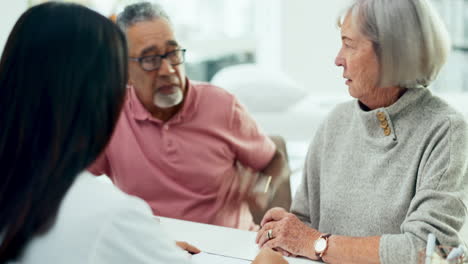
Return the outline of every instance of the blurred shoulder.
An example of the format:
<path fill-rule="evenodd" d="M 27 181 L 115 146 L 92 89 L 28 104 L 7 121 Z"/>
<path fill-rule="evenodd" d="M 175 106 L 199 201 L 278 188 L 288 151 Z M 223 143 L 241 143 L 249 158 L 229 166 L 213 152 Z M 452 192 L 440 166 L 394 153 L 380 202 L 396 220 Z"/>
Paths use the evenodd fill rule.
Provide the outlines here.
<path fill-rule="evenodd" d="M 235 100 L 235 96 L 231 93 L 224 89 L 218 86 L 214 85 L 210 83 L 190 80 L 190 82 L 192 86 L 200 95 L 200 100 L 203 101 L 209 101 L 213 103 L 221 104 L 222 103 L 231 102 Z"/>
<path fill-rule="evenodd" d="M 445 100 L 438 96 L 434 95 L 431 93 L 427 93 L 425 97 L 421 101 L 421 109 L 420 113 L 424 119 L 421 120 L 429 120 L 434 123 L 449 123 L 450 127 L 454 128 L 455 127 L 459 129 L 463 128 L 465 131 L 467 127 L 467 118 L 460 112 L 451 105 Z"/>
<path fill-rule="evenodd" d="M 349 116 L 354 112 L 354 108 L 356 107 L 357 101 L 355 100 L 348 100 L 350 101 L 343 102 L 336 105 L 330 112 L 325 119 L 325 122 L 329 123 L 330 122 L 336 122 L 337 120 L 341 120 L 340 123 L 341 123 L 345 120 L 350 120 Z"/>
<path fill-rule="evenodd" d="M 84 220 L 90 218 L 108 216 L 131 208 L 140 210 L 151 213 L 149 206 L 145 202 L 138 198 L 125 193 L 119 189 L 105 176 L 96 177 L 87 172 L 84 172 L 79 175 L 67 194 L 62 204 L 62 209 L 64 213 L 69 212 L 74 212 L 73 215 L 81 217 Z M 76 213 L 81 211 L 83 213 Z"/>
<path fill-rule="evenodd" d="M 130 196 L 117 189 L 110 181 L 106 181 L 100 178 L 105 176 L 96 177 L 86 172 L 81 174 L 77 177 L 61 203 L 53 225 L 45 234 L 33 238 L 25 249 L 21 262 L 25 264 L 34 263 L 83 263 L 92 256 L 96 255 L 95 250 L 96 244 L 101 238 L 104 230 L 114 226 L 120 227 L 131 224 L 142 226 L 144 219 L 154 219 L 151 209 L 145 202 L 138 198 Z M 126 238 L 131 238 L 131 232 L 122 235 Z M 120 250 L 124 256 L 128 251 Z M 131 263 L 129 262 L 115 262 L 111 263 Z M 95 262 L 99 263 L 109 263 L 107 262 Z M 120 241 L 115 238 L 115 242 Z M 111 234 L 119 234 L 115 232 Z"/>

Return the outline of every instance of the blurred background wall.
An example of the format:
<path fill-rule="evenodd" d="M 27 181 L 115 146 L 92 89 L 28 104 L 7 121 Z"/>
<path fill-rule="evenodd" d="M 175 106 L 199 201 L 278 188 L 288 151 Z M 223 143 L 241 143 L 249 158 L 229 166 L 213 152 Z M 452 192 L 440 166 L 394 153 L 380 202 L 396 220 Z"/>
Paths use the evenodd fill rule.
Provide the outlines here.
<path fill-rule="evenodd" d="M 339 31 L 336 26 L 336 18 L 348 4 L 349 0 L 312 1 L 308 0 L 159 0 L 172 17 L 179 40 L 188 50 L 187 57 L 187 72 L 191 78 L 209 82 L 219 70 L 232 65 L 247 63 L 255 63 L 262 67 L 283 72 L 295 82 L 307 90 L 318 95 L 332 95 L 346 91 L 341 75 L 341 69 L 334 66 L 334 58 L 340 46 Z M 438 81 L 433 87 L 434 91 L 453 93 L 468 92 L 468 45 L 468 0 L 430 0 L 442 16 L 451 34 L 453 42 L 453 51 L 449 61 Z M 0 0 L 0 48 L 2 48 L 14 22 L 27 7 L 45 1 L 41 0 Z M 133 0 L 67 0 L 71 2 L 79 2 L 88 6 L 107 16 L 120 12 L 124 6 L 137 1 Z"/>
<path fill-rule="evenodd" d="M 16 21 L 21 14 L 26 9 L 28 5 L 27 1 L 19 0 L 13 0 L 15 1 L 7 0 L 0 0 L 0 51 L 3 51 L 4 43 L 5 43 L 10 32 Z"/>

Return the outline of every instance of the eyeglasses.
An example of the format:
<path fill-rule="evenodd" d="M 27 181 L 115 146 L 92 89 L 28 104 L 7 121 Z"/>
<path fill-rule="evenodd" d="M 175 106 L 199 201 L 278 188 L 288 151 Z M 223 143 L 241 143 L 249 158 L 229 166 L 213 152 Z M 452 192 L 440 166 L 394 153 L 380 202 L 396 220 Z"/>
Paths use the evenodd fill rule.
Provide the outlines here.
<path fill-rule="evenodd" d="M 153 71 L 159 69 L 162 63 L 162 60 L 165 59 L 173 66 L 175 66 L 181 64 L 185 61 L 185 55 L 186 49 L 179 49 L 166 53 L 162 55 L 157 55 L 145 56 L 137 58 L 130 57 L 129 59 L 132 61 L 140 62 L 139 63 L 143 70 L 148 71 Z"/>

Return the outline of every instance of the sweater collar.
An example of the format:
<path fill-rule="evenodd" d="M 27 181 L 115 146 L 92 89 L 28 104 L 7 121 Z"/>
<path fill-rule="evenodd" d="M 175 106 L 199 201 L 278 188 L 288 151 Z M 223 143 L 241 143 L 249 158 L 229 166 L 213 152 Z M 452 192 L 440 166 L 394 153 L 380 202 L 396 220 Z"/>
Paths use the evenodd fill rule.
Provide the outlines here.
<path fill-rule="evenodd" d="M 368 136 L 372 138 L 383 138 L 392 139 L 393 141 L 397 141 L 398 129 L 396 126 L 397 121 L 412 112 L 414 107 L 422 101 L 426 96 L 430 96 L 431 92 L 425 88 L 409 88 L 395 103 L 387 107 L 378 108 L 370 111 L 363 111 L 358 100 L 355 101 L 354 106 L 355 113 L 357 116 Z"/>

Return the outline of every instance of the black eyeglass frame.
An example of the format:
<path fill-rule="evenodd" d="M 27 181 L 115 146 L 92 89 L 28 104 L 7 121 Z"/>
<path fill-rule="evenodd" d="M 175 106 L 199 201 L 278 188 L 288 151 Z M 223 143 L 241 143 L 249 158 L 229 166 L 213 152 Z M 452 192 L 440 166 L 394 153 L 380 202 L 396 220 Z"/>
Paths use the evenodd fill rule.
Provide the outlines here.
<path fill-rule="evenodd" d="M 146 71 L 153 71 L 157 70 L 161 67 L 162 63 L 162 60 L 167 58 L 169 56 L 174 54 L 179 51 L 182 52 L 181 59 L 181 61 L 177 63 L 171 63 L 172 66 L 176 66 L 181 64 L 185 62 L 185 57 L 186 49 L 177 49 L 172 51 L 171 51 L 161 55 L 153 55 L 138 57 L 129 57 L 129 60 L 133 61 L 138 62 L 141 68 Z M 143 60 L 149 58 L 158 58 L 159 56 L 160 60 L 159 66 L 151 69 L 146 69 L 143 65 Z"/>

